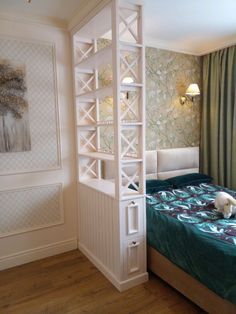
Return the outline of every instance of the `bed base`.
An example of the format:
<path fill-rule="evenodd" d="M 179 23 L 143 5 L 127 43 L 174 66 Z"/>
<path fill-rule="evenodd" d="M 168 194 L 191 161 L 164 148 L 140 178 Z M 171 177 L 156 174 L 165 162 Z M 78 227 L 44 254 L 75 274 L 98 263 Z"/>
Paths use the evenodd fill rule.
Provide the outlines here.
<path fill-rule="evenodd" d="M 207 312 L 209 313 L 213 313 L 236 314 L 236 306 L 230 302 L 220 297 L 205 286 L 175 265 L 171 262 L 165 257 L 153 248 L 148 245 L 148 266 L 149 270 L 150 270 L 161 278 L 196 304 Z"/>

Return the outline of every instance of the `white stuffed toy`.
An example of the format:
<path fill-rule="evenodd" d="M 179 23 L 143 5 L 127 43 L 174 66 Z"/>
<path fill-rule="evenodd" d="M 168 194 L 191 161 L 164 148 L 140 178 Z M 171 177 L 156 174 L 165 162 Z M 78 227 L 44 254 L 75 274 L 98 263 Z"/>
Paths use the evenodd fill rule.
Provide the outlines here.
<path fill-rule="evenodd" d="M 236 201 L 232 196 L 225 192 L 218 192 L 215 199 L 215 206 L 217 210 L 223 214 L 224 218 L 230 218 L 231 216 L 236 214 Z"/>

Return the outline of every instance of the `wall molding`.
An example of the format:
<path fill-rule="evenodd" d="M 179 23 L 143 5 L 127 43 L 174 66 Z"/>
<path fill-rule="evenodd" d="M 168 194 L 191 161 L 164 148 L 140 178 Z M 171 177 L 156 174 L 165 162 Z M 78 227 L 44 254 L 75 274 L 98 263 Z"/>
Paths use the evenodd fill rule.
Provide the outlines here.
<path fill-rule="evenodd" d="M 69 251 L 77 249 L 77 238 L 71 238 L 73 239 L 69 239 L 62 241 L 46 245 L 31 249 L 19 252 L 9 255 L 0 257 L 0 270 L 6 269 L 9 268 L 27 263 L 48 257 L 59 254 Z"/>
<path fill-rule="evenodd" d="M 15 235 L 17 235 L 34 231 L 47 228 L 56 226 L 61 225 L 65 223 L 65 215 L 63 203 L 63 183 L 51 183 L 53 184 L 40 185 L 36 185 L 27 187 L 23 187 L 5 190 L 0 190 L 0 195 L 2 194 L 21 191 L 28 191 L 40 188 L 40 187 L 45 188 L 53 186 L 55 187 L 59 186 L 59 210 L 61 214 L 61 220 L 54 223 L 46 224 L 44 224 L 29 228 L 22 228 L 22 229 L 10 232 L 2 233 L 0 231 L 0 239 L 3 238 Z"/>
<path fill-rule="evenodd" d="M 16 22 L 25 24 L 29 24 L 44 27 L 50 27 L 56 29 L 54 30 L 58 30 L 68 32 L 67 28 L 68 24 L 67 21 L 58 18 L 46 17 L 39 16 L 31 14 L 28 15 L 24 14 L 18 14 L 18 15 L 10 13 L 10 14 L 6 12 L 4 14 L 4 12 L 0 14 L 0 19 L 3 20 L 10 22 Z"/>

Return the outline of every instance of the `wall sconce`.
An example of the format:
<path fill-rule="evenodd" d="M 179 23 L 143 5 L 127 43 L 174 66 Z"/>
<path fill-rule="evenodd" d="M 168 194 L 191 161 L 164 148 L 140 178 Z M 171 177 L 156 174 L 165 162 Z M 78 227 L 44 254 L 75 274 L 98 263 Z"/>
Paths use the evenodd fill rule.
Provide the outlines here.
<path fill-rule="evenodd" d="M 134 81 L 132 77 L 126 77 L 122 80 L 122 84 L 129 84 L 134 83 Z M 127 100 L 128 98 L 129 100 L 129 92 L 128 90 L 125 94 Z"/>
<path fill-rule="evenodd" d="M 198 84 L 193 83 L 195 84 L 190 84 L 185 93 L 186 96 L 181 96 L 180 99 L 180 104 L 183 105 L 185 104 L 187 100 L 189 100 L 193 102 L 194 101 L 194 97 L 200 95 L 200 91 L 198 85 Z"/>

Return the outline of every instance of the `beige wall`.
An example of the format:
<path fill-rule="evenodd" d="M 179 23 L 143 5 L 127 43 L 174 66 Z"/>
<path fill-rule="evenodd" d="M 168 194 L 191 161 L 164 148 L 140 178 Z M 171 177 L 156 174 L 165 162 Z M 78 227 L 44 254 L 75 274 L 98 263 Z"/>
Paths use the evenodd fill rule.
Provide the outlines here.
<path fill-rule="evenodd" d="M 200 97 L 198 96 L 194 104 L 189 102 L 182 106 L 179 101 L 180 95 L 183 95 L 190 83 L 198 83 L 201 89 L 201 59 L 200 57 L 158 49 L 146 47 L 146 121 L 147 125 L 146 132 L 146 150 L 152 150 L 158 148 L 171 148 L 193 146 L 199 146 L 200 124 Z"/>
<path fill-rule="evenodd" d="M 50 136 L 56 136 L 58 143 L 56 150 L 58 158 L 58 166 L 54 168 L 37 169 L 37 165 L 32 166 L 30 170 L 15 169 L 9 176 L 2 171 L 0 177 L 0 207 L 1 217 L 5 222 L 0 229 L 0 269 L 23 263 L 35 259 L 69 250 L 77 247 L 76 220 L 76 186 L 75 153 L 72 87 L 71 58 L 70 38 L 68 33 L 55 27 L 26 22 L 27 21 L 18 22 L 4 18 L 0 20 L 0 36 L 7 38 L 13 38 L 20 41 L 32 42 L 36 44 L 45 43 L 53 44 L 55 53 L 55 65 L 54 69 L 55 97 L 56 106 L 50 109 L 55 110 L 55 120 L 58 116 L 57 129 L 53 128 L 54 122 L 47 121 L 47 126 L 44 136 L 35 140 L 33 150 L 38 144 L 42 147 L 40 153 L 47 157 L 51 156 L 52 152 L 46 142 Z M 44 114 L 45 98 L 41 93 L 41 99 L 38 103 L 42 114 Z M 32 104 L 34 99 L 29 100 L 30 123 L 32 123 Z M 21 159 L 21 153 L 15 157 L 9 156 L 16 160 Z M 45 124 L 47 119 L 45 115 Z"/>

